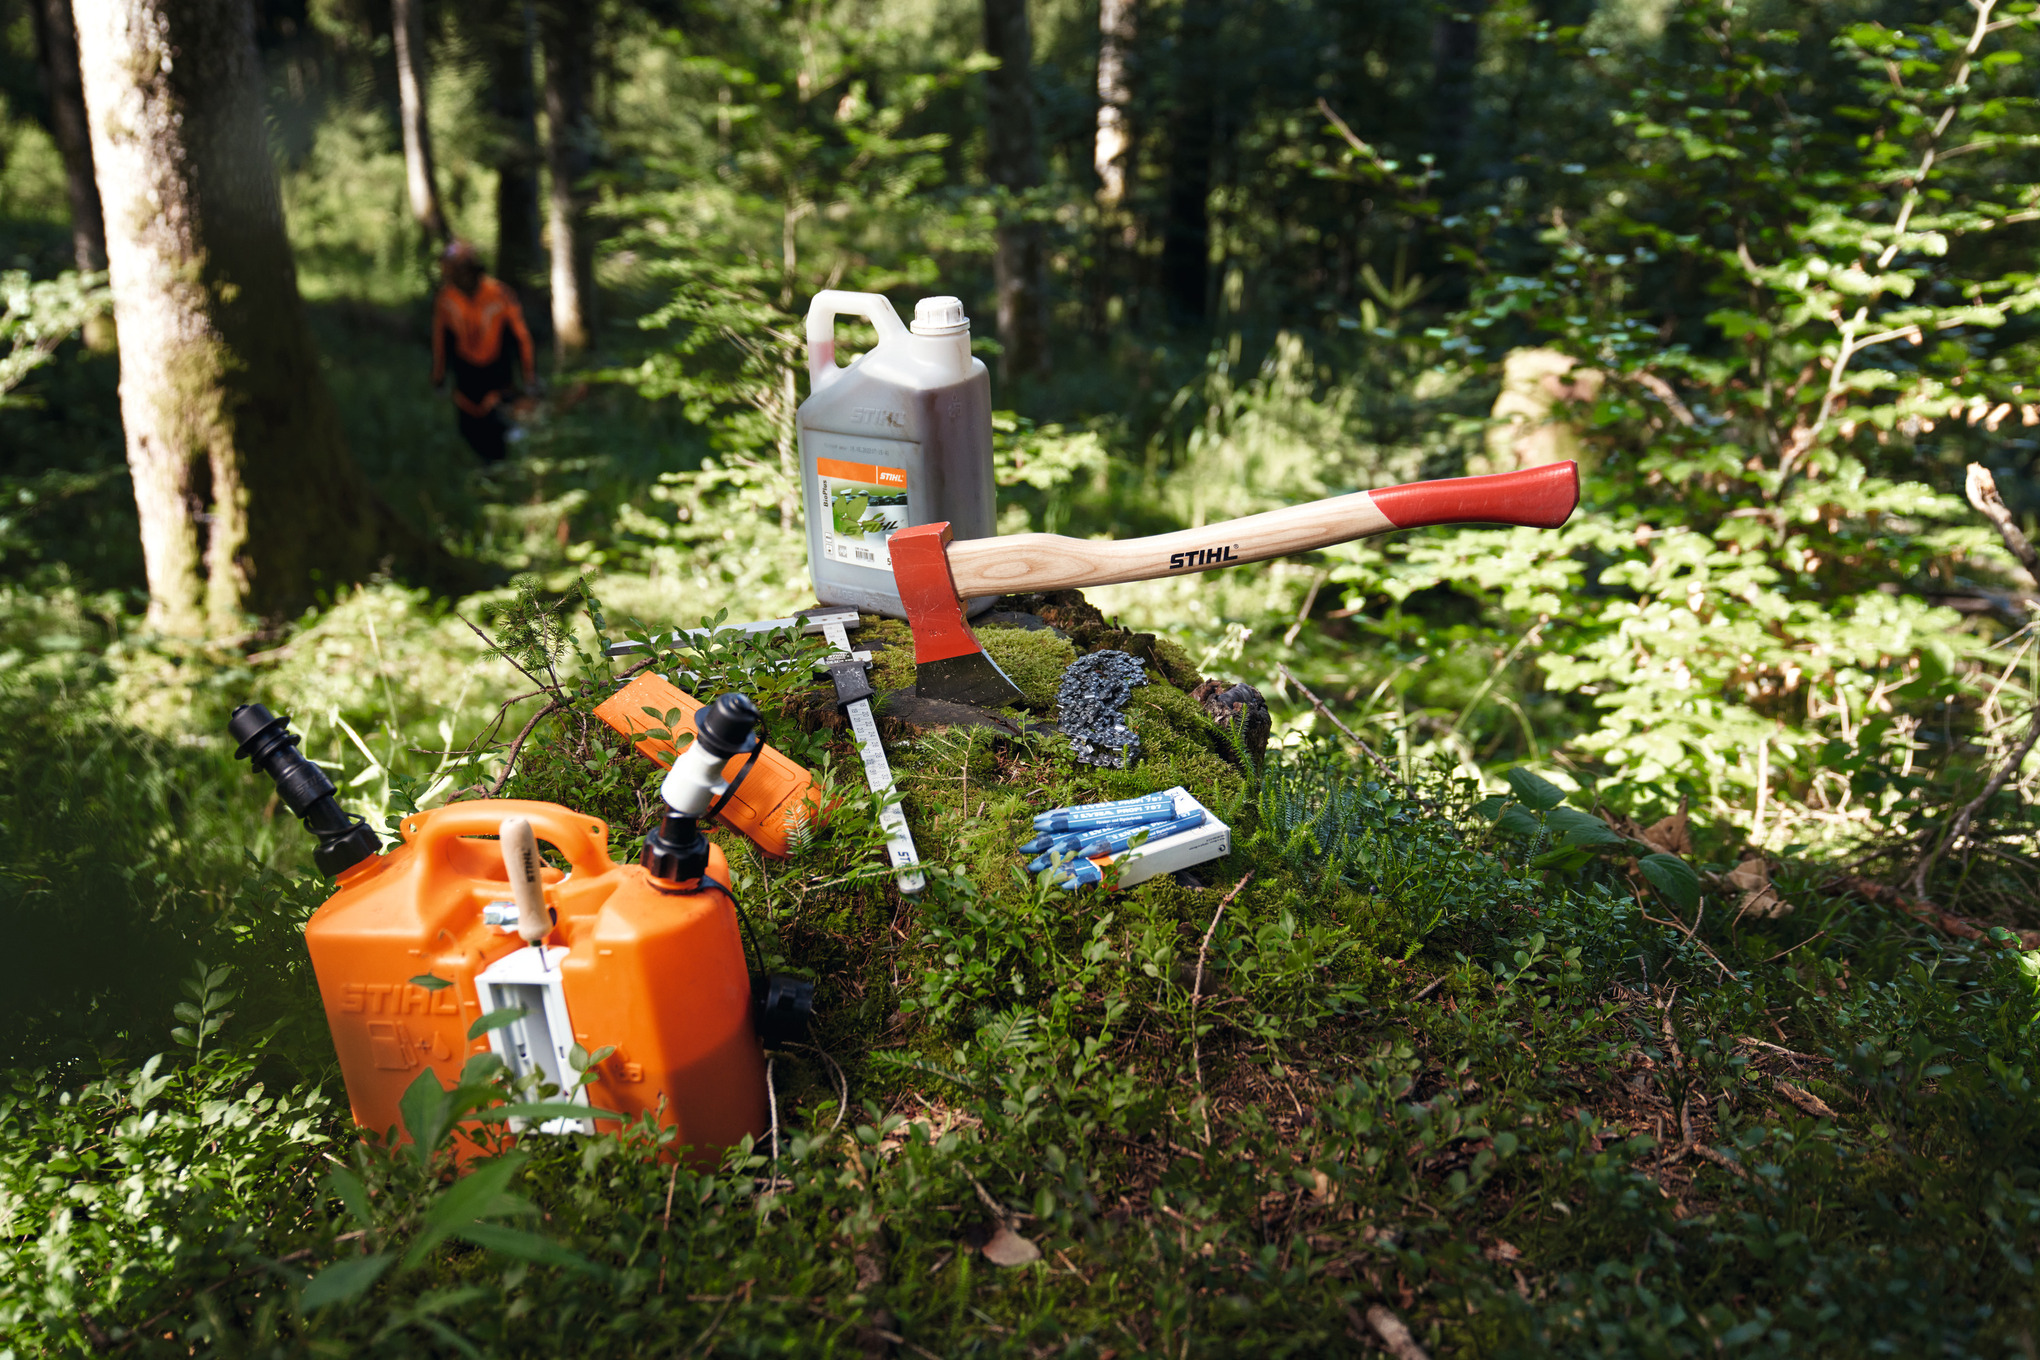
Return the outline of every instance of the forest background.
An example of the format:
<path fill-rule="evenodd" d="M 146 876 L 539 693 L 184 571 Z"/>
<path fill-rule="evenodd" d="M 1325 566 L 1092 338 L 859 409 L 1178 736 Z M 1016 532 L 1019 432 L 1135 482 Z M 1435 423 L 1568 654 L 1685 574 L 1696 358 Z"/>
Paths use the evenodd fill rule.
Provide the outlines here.
<path fill-rule="evenodd" d="M 14 1351 L 339 1346 L 547 1354 L 570 1324 L 618 1349 L 1255 1353 L 1406 1344 L 1447 1353 L 1808 1353 L 1872 1344 L 2032 1355 L 2031 1256 L 2040 1222 L 2040 1108 L 2027 1075 L 2040 909 L 2040 649 L 2035 648 L 2040 160 L 2032 5 L 1509 0 L 1459 6 L 1108 0 L 503 5 L 481 0 L 92 5 L 49 0 L 0 1 L 0 698 L 13 739 L 0 757 L 0 913 L 25 975 L 1 1003 L 11 1081 L 0 1322 Z M 1002 530 L 1134 536 L 1396 481 L 1581 459 L 1584 504 L 1565 530 L 1440 530 L 1204 576 L 1088 592 L 1108 617 L 1174 643 L 1195 673 L 1256 684 L 1275 710 L 1274 753 L 1234 782 L 1255 885 L 1238 904 L 1156 893 L 1076 923 L 1024 885 L 931 903 L 873 972 L 896 894 L 806 891 L 857 860 L 840 845 L 781 881 L 754 870 L 776 959 L 819 976 L 847 1086 L 816 1066 L 798 1173 L 674 1174 L 615 1139 L 505 1167 L 495 1208 L 456 1202 L 425 1164 L 350 1150 L 296 927 L 322 894 L 300 834 L 235 768 L 221 733 L 234 703 L 269 701 L 375 825 L 488 784 L 598 800 L 644 782 L 624 753 L 538 734 L 520 774 L 501 740 L 536 710 L 510 660 L 554 659 L 592 687 L 599 630 L 781 615 L 809 600 L 792 438 L 806 298 L 823 286 L 963 298 L 995 380 Z M 236 355 L 180 361 L 178 328 L 114 322 L 102 271 L 154 187 L 80 150 L 104 16 L 132 11 L 210 42 L 218 108 L 245 84 L 239 151 L 273 170 L 278 250 L 215 236 L 212 259 L 247 258 Z M 476 241 L 540 333 L 545 389 L 508 464 L 478 467 L 427 379 L 435 251 L 448 232 Z M 972 742 L 902 756 L 916 824 L 947 825 L 916 768 L 1001 782 L 1019 767 Z M 1052 1249 L 1044 1266 L 988 1274 L 966 1224 L 979 1209 Z M 132 452 L 142 381 L 179 460 L 172 477 Z M 1200 1019 L 1215 952 L 1234 1008 Z"/>

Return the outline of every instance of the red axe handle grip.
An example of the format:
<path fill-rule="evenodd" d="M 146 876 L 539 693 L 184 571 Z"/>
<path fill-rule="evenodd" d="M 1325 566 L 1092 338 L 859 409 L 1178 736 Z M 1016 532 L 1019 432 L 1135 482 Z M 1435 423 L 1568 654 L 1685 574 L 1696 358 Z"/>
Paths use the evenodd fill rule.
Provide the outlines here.
<path fill-rule="evenodd" d="M 1099 541 L 1044 534 L 1013 535 L 951 543 L 943 555 L 940 588 L 966 597 L 1112 584 L 1194 572 L 1292 554 L 1391 531 L 1456 523 L 1496 523 L 1542 528 L 1561 527 L 1578 504 L 1577 465 L 1570 461 L 1511 473 L 1423 482 L 1330 498 L 1194 529 L 1133 540 Z M 898 547 L 908 529 L 890 539 L 895 575 L 910 619 L 918 619 L 909 591 L 934 580 L 931 564 L 915 559 L 903 567 Z"/>

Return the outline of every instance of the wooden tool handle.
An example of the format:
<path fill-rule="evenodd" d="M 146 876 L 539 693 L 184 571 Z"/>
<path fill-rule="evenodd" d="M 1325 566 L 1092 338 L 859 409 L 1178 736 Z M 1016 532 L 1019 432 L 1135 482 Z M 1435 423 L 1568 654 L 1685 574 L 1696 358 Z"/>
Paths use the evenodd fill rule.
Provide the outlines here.
<path fill-rule="evenodd" d="M 531 821 L 521 816 L 510 816 L 501 821 L 499 832 L 502 853 L 509 880 L 511 896 L 518 909 L 518 934 L 529 943 L 536 945 L 551 932 L 552 922 L 544 900 L 536 837 Z"/>
<path fill-rule="evenodd" d="M 1565 462 L 1518 472 L 1417 483 L 1336 497 L 1184 531 L 1125 541 L 1082 540 L 1059 535 L 1023 534 L 951 543 L 946 554 L 957 594 L 964 597 L 1072 588 L 1126 582 L 1200 571 L 1287 555 L 1395 530 L 1459 523 L 1495 523 L 1544 528 L 1562 526 L 1578 502 L 1577 464 Z"/>

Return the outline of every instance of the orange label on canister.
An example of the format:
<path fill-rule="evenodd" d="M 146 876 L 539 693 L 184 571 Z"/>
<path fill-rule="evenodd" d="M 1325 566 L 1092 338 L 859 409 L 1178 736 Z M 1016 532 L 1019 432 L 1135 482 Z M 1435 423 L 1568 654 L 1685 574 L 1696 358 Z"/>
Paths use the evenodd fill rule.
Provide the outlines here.
<path fill-rule="evenodd" d="M 908 486 L 906 470 L 898 468 L 819 457 L 816 464 L 820 476 L 877 486 L 893 487 L 904 490 Z"/>

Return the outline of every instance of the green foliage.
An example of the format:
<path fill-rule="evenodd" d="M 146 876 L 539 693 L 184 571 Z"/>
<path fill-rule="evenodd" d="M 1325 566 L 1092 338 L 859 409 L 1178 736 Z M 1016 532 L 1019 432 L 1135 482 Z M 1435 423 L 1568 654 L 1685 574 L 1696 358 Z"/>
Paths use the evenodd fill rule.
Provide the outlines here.
<path fill-rule="evenodd" d="M 104 314 L 110 307 L 110 294 L 103 275 L 66 272 L 50 280 L 34 281 L 25 271 L 0 272 L 0 340 L 7 348 L 0 356 L 0 407 L 24 398 L 9 396 L 31 372 L 49 362 L 58 346 L 89 321 Z"/>

